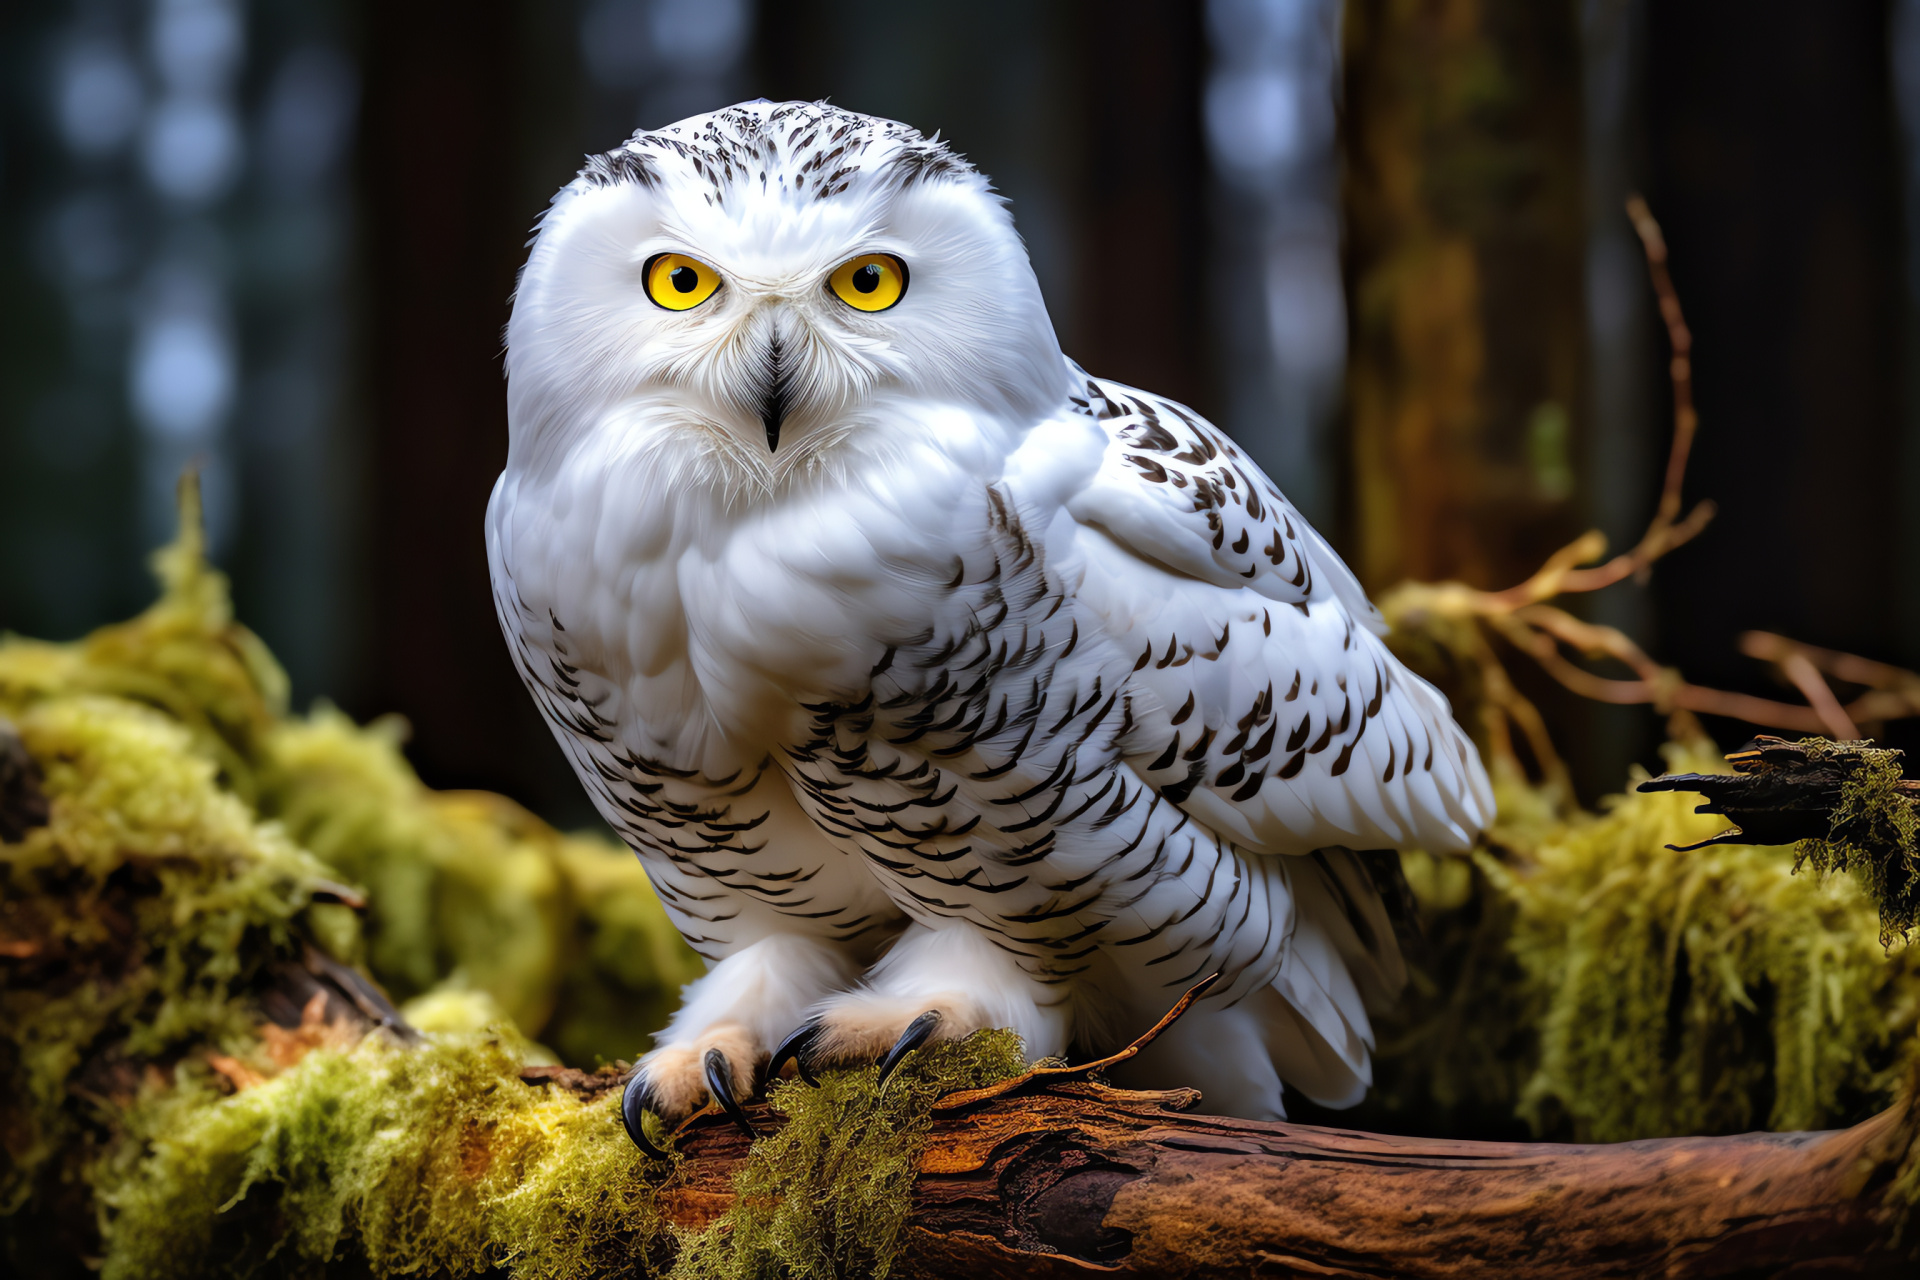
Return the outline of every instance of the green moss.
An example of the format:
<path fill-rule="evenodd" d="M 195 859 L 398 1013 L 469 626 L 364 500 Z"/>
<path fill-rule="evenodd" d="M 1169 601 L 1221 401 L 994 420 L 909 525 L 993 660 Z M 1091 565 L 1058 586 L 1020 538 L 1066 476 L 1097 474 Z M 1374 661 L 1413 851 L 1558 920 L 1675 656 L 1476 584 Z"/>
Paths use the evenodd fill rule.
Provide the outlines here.
<path fill-rule="evenodd" d="M 1802 841 L 1796 848 L 1796 866 L 1806 862 L 1822 873 L 1850 871 L 1859 877 L 1879 912 L 1881 945 L 1890 947 L 1896 938 L 1904 943 L 1920 915 L 1920 814 L 1913 800 L 1901 791 L 1902 752 L 1867 748 L 1857 750 L 1861 762 L 1842 785 L 1840 801 L 1832 812 L 1828 837 Z M 1820 740 L 1803 740 L 1812 759 L 1820 759 Z"/>
<path fill-rule="evenodd" d="M 277 1274 L 317 1274 L 331 1261 L 352 1259 L 377 1276 L 502 1270 L 519 1280 L 662 1272 L 692 1280 L 885 1275 L 901 1247 L 913 1179 L 936 1097 L 1007 1077 L 1023 1067 L 1011 1033 L 991 1032 L 922 1050 L 879 1090 L 873 1069 L 827 1073 L 822 1087 L 778 1086 L 771 1101 L 787 1127 L 759 1144 L 736 1181 L 737 1207 L 703 1232 L 677 1235 L 663 1220 L 656 1203 L 675 1170 L 639 1159 L 619 1126 L 617 1092 L 590 1100 L 517 1080 L 525 1049 L 508 1030 L 490 1034 L 440 1037 L 423 1049 L 401 1050 L 376 1037 L 345 1051 L 318 1050 L 275 1079 L 224 1098 L 186 1071 L 168 1088 L 154 1090 L 129 1113 L 139 1155 L 117 1161 L 100 1177 L 105 1280 L 149 1280 L 249 1274 L 270 1263 Z"/>
<path fill-rule="evenodd" d="M 357 1258 L 375 1275 L 466 1273 L 501 1266 L 517 1277 L 541 1278 L 624 1273 L 662 1256 L 672 1242 L 654 1206 L 657 1190 L 618 1124 L 615 1093 L 584 1102 L 569 1091 L 524 1085 L 515 1076 L 522 1060 L 515 1036 L 444 1038 L 419 1049 L 398 1049 L 376 1036 L 347 1051 L 316 1051 L 279 1077 L 224 1099 L 178 1091 L 134 1109 L 144 1153 L 101 1179 L 105 1280 L 149 1280 L 251 1273 L 270 1261 L 278 1274 L 315 1274 L 335 1258 Z"/>
<path fill-rule="evenodd" d="M 930 1124 L 932 1102 L 950 1092 L 984 1086 L 1020 1073 L 1025 1067 L 1019 1041 L 1010 1031 L 990 1031 L 920 1049 L 882 1088 L 875 1088 L 876 1067 L 825 1074 L 818 1089 L 793 1080 L 772 1087 L 769 1105 L 788 1119 L 783 1130 L 755 1144 L 746 1167 L 736 1176 L 736 1207 L 705 1233 L 688 1241 L 674 1275 L 685 1280 L 833 1280 L 846 1276 L 885 1277 L 903 1245 L 913 1183 Z"/>
<path fill-rule="evenodd" d="M 0 1176 L 0 1212 L 18 1208 L 43 1166 L 81 1131 L 120 1081 L 110 1073 L 82 1087 L 75 1080 L 84 1065 L 98 1071 L 118 1060 L 163 1059 L 197 1045 L 233 1046 L 250 1040 L 254 1018 L 240 998 L 274 960 L 298 955 L 296 921 L 329 871 L 216 783 L 216 762 L 196 749 L 196 736 L 176 721 L 123 699 L 81 694 L 13 708 L 21 738 L 45 770 L 51 822 L 15 844 L 0 845 L 0 928 L 15 959 L 0 968 L 0 1066 L 4 1066 L 6 1169 Z"/>
<path fill-rule="evenodd" d="M 1435 1131 L 1498 1131 L 1501 1115 L 1523 1116 L 1535 1134 L 1603 1141 L 1665 1135 L 1822 1127 L 1851 1121 L 1887 1099 L 1899 1059 L 1913 1054 L 1920 1007 L 1920 956 L 1902 946 L 1883 952 L 1872 896 L 1853 880 L 1794 878 L 1795 858 L 1787 849 L 1722 845 L 1680 854 L 1667 849 L 1717 833 L 1721 820 L 1692 813 L 1698 798 L 1681 793 L 1623 794 L 1596 813 L 1563 813 L 1515 777 L 1496 777 L 1501 816 L 1473 863 L 1474 891 L 1441 902 L 1435 870 L 1410 854 L 1410 884 L 1427 892 L 1426 924 L 1436 952 L 1406 1007 L 1383 1027 L 1379 1123 Z M 1676 771 L 1723 772 L 1727 768 L 1711 744 L 1700 740 L 1666 747 L 1668 766 Z"/>

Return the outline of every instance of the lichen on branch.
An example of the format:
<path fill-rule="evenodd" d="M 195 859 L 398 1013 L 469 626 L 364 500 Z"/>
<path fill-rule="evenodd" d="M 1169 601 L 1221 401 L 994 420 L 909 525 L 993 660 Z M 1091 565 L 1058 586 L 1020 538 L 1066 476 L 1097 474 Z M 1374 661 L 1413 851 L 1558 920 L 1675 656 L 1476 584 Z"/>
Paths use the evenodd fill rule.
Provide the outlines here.
<path fill-rule="evenodd" d="M 1920 819 L 1911 790 L 1903 788 L 1902 752 L 1853 744 L 1821 744 L 1808 739 L 1809 756 L 1817 760 L 1835 757 L 1835 747 L 1851 748 L 1856 762 L 1847 770 L 1826 836 L 1805 838 L 1796 845 L 1796 867 L 1803 863 L 1822 873 L 1849 872 L 1858 876 L 1878 909 L 1881 945 L 1891 947 L 1896 939 L 1904 943 L 1920 917 Z"/>

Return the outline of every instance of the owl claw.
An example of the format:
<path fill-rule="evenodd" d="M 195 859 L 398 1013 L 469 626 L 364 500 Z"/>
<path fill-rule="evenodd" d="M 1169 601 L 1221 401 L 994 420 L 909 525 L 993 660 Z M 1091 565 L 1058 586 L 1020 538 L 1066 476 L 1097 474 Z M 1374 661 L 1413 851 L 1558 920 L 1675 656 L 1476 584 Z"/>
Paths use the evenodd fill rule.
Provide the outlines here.
<path fill-rule="evenodd" d="M 883 1084 L 890 1074 L 909 1053 L 923 1044 L 933 1033 L 939 1025 L 942 1015 L 935 1009 L 920 1014 L 910 1022 L 880 1063 L 876 1086 Z"/>
<path fill-rule="evenodd" d="M 645 1111 L 653 1109 L 651 1091 L 643 1074 L 637 1069 L 630 1078 L 623 1092 L 621 1116 L 626 1133 L 637 1148 L 653 1159 L 665 1160 L 669 1156 L 646 1137 L 643 1124 Z"/>
<path fill-rule="evenodd" d="M 751 1140 L 757 1139 L 758 1134 L 734 1095 L 732 1067 L 725 1053 L 717 1047 L 706 1052 L 703 1062 L 706 1079 L 713 1099 L 744 1134 Z"/>
<path fill-rule="evenodd" d="M 811 1070 L 808 1059 L 810 1053 L 822 1033 L 822 1026 L 816 1020 L 809 1020 L 786 1037 L 774 1050 L 765 1070 L 768 1083 L 778 1078 L 788 1059 L 793 1061 L 801 1079 L 811 1086 L 818 1087 L 820 1083 Z"/>

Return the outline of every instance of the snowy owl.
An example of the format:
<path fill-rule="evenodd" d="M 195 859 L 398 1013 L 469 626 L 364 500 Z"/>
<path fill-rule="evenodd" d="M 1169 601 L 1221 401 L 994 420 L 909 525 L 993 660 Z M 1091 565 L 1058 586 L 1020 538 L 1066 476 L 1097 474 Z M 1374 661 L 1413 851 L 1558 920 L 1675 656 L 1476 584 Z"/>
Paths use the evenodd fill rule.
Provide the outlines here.
<path fill-rule="evenodd" d="M 1063 355 L 1011 215 L 983 176 L 936 137 L 823 104 L 757 102 L 687 119 L 592 158 L 545 212 L 518 285 L 508 330 L 509 455 L 485 522 L 496 610 L 519 671 L 595 803 L 642 859 L 672 921 L 709 965 L 631 1079 L 624 1112 L 637 1142 L 644 1110 L 672 1121 L 713 1099 L 731 1112 L 786 1063 L 893 1062 L 926 1040 L 1011 1027 L 1031 1058 L 1117 1048 L 1207 974 L 1221 975 L 1209 995 L 1133 1064 L 1133 1082 L 1197 1085 L 1210 1109 L 1252 1118 L 1283 1116 L 1283 1084 L 1330 1107 L 1357 1102 L 1371 1079 L 1368 1007 L 1395 994 L 1405 973 L 1380 896 L 1355 850 L 1467 848 L 1491 813 L 1480 759 L 1438 693 L 1389 655 L 1378 613 L 1335 553 L 1232 441 L 1181 404 L 1089 375 Z"/>

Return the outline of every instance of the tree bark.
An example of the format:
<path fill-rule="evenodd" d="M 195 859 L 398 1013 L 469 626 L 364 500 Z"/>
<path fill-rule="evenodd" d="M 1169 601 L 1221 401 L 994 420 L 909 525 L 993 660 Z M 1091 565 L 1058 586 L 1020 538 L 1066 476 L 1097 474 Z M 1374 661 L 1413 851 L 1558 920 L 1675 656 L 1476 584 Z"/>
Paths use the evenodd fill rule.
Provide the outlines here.
<path fill-rule="evenodd" d="M 1680 851 L 1727 843 L 1781 845 L 1829 837 L 1845 784 L 1862 770 L 1874 745 L 1870 742 L 1826 743 L 1813 752 L 1804 743 L 1761 734 L 1727 757 L 1735 772 L 1729 774 L 1668 774 L 1642 781 L 1637 789 L 1644 792 L 1677 791 L 1700 793 L 1706 800 L 1695 812 L 1726 816 L 1735 824 L 1731 829 Z M 1920 780 L 1902 779 L 1894 787 L 1909 803 L 1920 802 Z M 1897 762 L 1902 753 L 1890 753 Z"/>
<path fill-rule="evenodd" d="M 1920 1257 L 1907 1199 L 1920 1177 L 1920 1070 L 1911 1073 L 1896 1105 L 1846 1130 L 1678 1138 L 1586 1145 L 1427 1139 L 1195 1114 L 1197 1090 L 1119 1090 L 1059 1068 L 1044 1068 L 1015 1081 L 941 1099 L 921 1162 L 899 1275 L 918 1280 L 1043 1280 L 1098 1272 L 1172 1280 L 1259 1275 L 1443 1280 L 1498 1274 L 1560 1280 L 1659 1275 L 1670 1280 L 1911 1276 Z M 750 1140 L 714 1107 L 683 1124 L 676 1145 L 684 1160 L 657 1203 L 672 1224 L 694 1231 L 711 1225 L 734 1205 L 734 1178 L 749 1158 Z M 375 989 L 310 953 L 294 995 L 323 989 L 337 1017 L 410 1035 Z M 531 1066 L 521 1079 L 592 1096 L 624 1085 L 622 1071 Z M 763 1102 L 745 1108 L 762 1136 L 785 1122 Z M 1151 1040 L 1206 988 L 1202 983 L 1134 1047 Z"/>
<path fill-rule="evenodd" d="M 1920 779 L 1902 777 L 1903 751 L 1875 747 L 1871 741 L 1793 742 L 1763 734 L 1726 757 L 1735 773 L 1666 775 L 1641 782 L 1637 790 L 1697 792 L 1706 799 L 1695 812 L 1727 816 L 1735 825 L 1730 830 L 1675 851 L 1686 852 L 1717 844 L 1799 845 L 1799 852 L 1818 872 L 1847 871 L 1859 877 L 1879 913 L 1882 946 L 1905 940 L 1920 921 L 1920 838 L 1916 838 L 1916 806 L 1920 804 Z M 1857 786 L 1854 802 L 1847 799 L 1848 788 Z"/>
<path fill-rule="evenodd" d="M 1913 1149 L 1916 1116 L 1907 1102 L 1845 1131 L 1670 1139 L 1594 1146 L 1428 1140 L 1189 1114 L 1196 1092 L 1126 1092 L 1085 1081 L 1049 1082 L 980 1103 L 940 1110 L 922 1162 L 900 1275 L 929 1279 L 1082 1276 L 1091 1271 L 1191 1280 L 1246 1275 L 1440 1278 L 1509 1274 L 1540 1278 L 1912 1275 L 1914 1243 L 1895 1244 L 1900 1215 L 1885 1193 Z M 678 1226 L 704 1228 L 732 1207 L 732 1178 L 747 1158 L 748 1140 L 721 1117 L 701 1116 L 682 1130 L 682 1173 L 662 1195 L 661 1207 Z M 584 1089 L 611 1087 L 614 1076 L 551 1081 Z M 763 1133 L 781 1123 L 764 1105 L 748 1109 Z"/>

